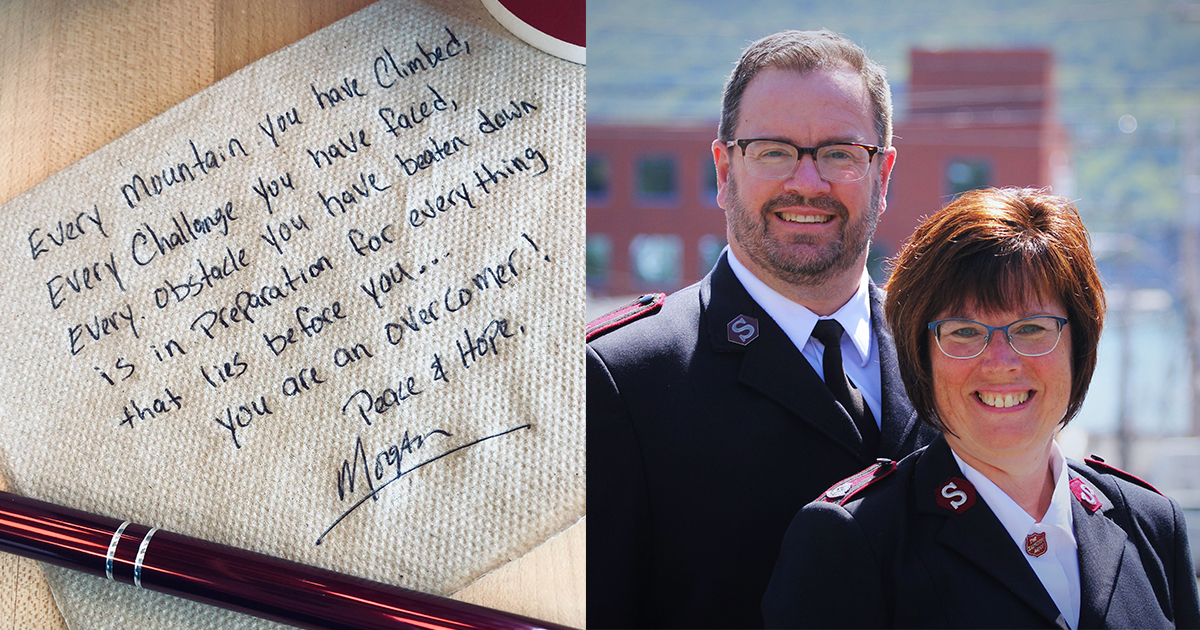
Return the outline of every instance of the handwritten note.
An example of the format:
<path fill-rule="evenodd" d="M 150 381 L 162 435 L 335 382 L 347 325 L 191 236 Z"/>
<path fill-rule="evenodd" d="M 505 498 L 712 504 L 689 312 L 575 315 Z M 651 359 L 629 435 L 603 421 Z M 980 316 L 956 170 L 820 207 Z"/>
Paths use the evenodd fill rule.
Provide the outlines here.
<path fill-rule="evenodd" d="M 16 492 L 403 586 L 439 593 L 454 591 L 574 523 L 584 512 L 583 387 L 577 340 L 582 314 L 584 68 L 548 56 L 510 38 L 498 26 L 403 0 L 376 5 L 232 75 L 0 208 L 3 344 L 0 470 Z M 260 622 L 54 569 L 49 575 L 65 618 L 88 626 L 117 614 L 132 627 L 258 627 Z"/>

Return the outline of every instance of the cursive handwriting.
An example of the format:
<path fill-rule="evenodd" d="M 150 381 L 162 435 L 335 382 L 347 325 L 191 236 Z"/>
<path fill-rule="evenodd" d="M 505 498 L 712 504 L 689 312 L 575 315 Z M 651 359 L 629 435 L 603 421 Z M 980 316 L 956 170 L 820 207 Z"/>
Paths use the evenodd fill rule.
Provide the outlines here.
<path fill-rule="evenodd" d="M 404 453 L 410 454 L 424 446 L 424 441 L 433 435 L 440 434 L 450 437 L 449 433 L 436 429 L 414 439 L 410 439 L 406 430 L 399 445 L 390 445 L 374 457 L 374 470 L 367 469 L 371 465 L 360 437 L 356 440 L 355 451 L 351 459 L 344 460 L 339 469 L 337 478 L 339 498 L 345 500 L 346 490 L 354 492 L 354 480 L 358 474 L 358 466 L 361 462 L 369 492 L 350 506 L 316 539 L 315 545 L 320 545 L 327 535 L 354 511 L 369 500 L 378 500 L 378 494 L 393 482 L 418 469 L 455 453 L 465 450 L 489 440 L 530 428 L 531 424 L 523 424 L 449 449 L 405 469 L 402 460 Z M 390 466 L 389 472 L 394 468 L 394 474 L 389 478 L 385 478 L 385 466 Z"/>

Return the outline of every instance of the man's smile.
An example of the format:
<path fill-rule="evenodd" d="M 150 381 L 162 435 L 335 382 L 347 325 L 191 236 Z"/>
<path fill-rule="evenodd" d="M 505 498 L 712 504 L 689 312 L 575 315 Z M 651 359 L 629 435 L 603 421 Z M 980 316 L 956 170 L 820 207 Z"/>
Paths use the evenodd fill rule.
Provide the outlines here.
<path fill-rule="evenodd" d="M 831 222 L 834 217 L 830 215 L 799 214 L 783 212 L 777 212 L 776 216 L 785 221 L 795 223 L 821 224 Z"/>

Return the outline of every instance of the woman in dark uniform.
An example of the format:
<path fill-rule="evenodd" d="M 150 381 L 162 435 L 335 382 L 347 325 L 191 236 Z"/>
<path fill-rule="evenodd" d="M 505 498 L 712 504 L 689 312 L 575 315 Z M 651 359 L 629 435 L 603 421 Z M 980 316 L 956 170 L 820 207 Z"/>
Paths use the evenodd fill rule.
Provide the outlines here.
<path fill-rule="evenodd" d="M 958 627 L 1136 628 L 1200 626 L 1200 609 L 1183 514 L 1178 505 L 1147 484 L 1097 460 L 1066 461 L 1053 438 L 1079 411 L 1093 373 L 1105 308 L 1103 291 L 1079 214 L 1068 200 L 1035 190 L 992 189 L 967 193 L 924 222 L 896 259 L 885 306 L 907 391 L 921 418 L 943 432 L 932 444 L 897 463 L 882 462 L 832 488 L 795 516 L 762 605 L 768 627 Z"/>

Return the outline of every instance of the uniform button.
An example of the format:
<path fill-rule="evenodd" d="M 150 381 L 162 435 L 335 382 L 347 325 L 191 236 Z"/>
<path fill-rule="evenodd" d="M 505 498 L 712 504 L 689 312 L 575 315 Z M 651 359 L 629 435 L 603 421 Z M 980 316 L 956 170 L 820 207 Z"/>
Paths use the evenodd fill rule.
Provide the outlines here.
<path fill-rule="evenodd" d="M 826 497 L 833 499 L 840 498 L 846 495 L 850 491 L 853 486 L 852 482 L 848 481 L 826 491 Z"/>

